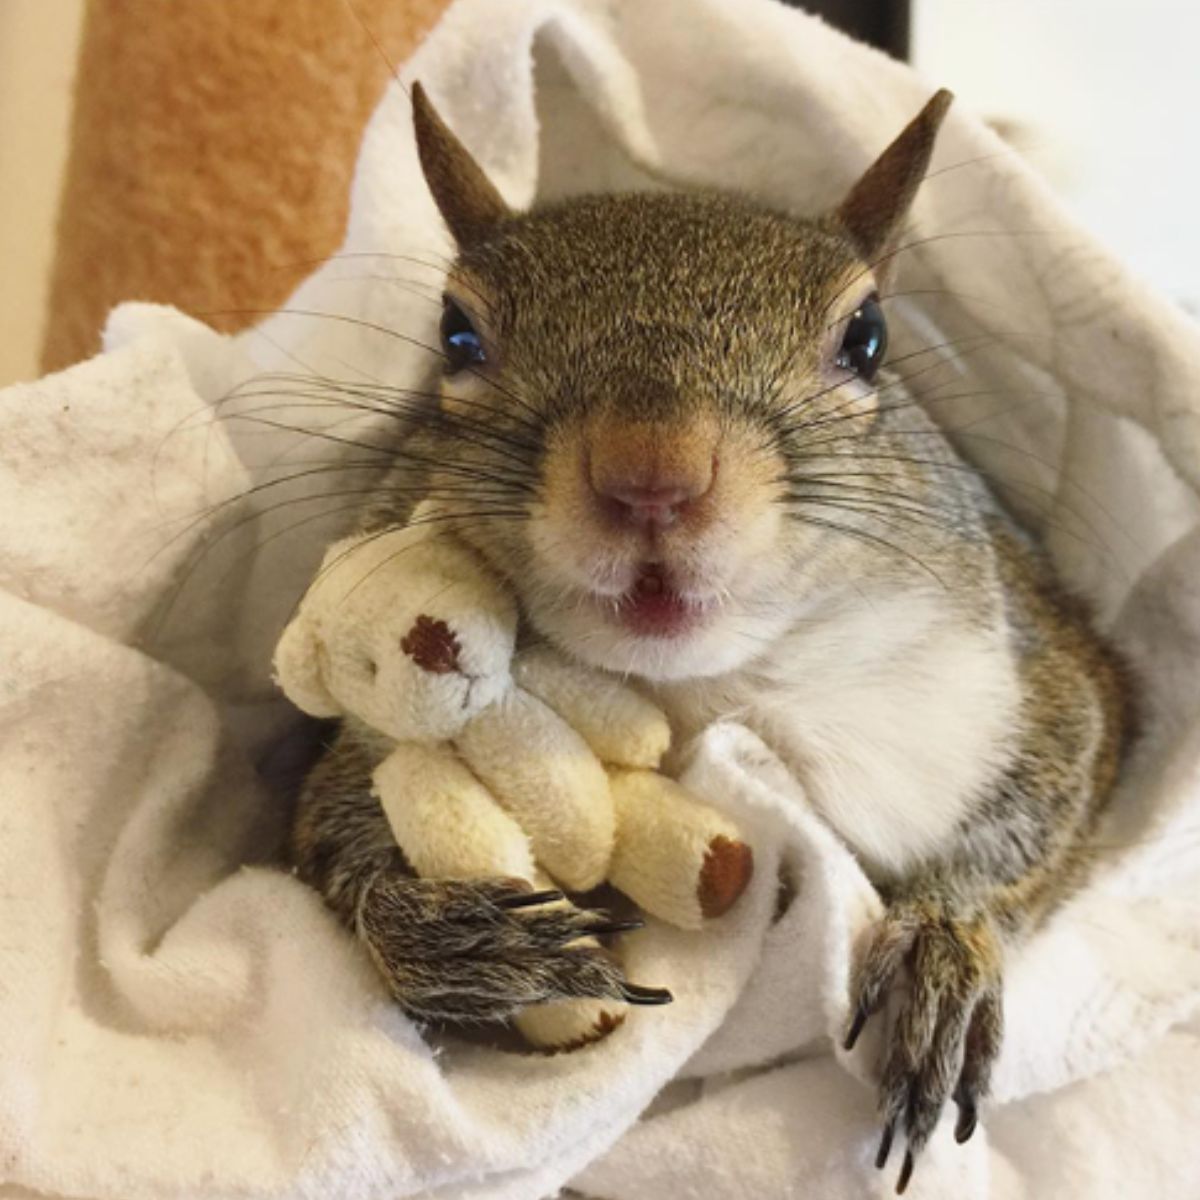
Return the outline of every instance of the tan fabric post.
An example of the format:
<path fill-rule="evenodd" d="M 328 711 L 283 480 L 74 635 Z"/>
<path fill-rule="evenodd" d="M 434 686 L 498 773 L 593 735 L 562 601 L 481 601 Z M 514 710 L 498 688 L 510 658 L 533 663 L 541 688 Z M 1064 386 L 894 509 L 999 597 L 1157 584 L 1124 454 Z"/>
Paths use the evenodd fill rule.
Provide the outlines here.
<path fill-rule="evenodd" d="M 167 302 L 197 314 L 229 313 L 208 320 L 229 331 L 254 320 L 229 310 L 277 306 L 317 259 L 337 248 L 345 224 L 349 182 L 363 127 L 396 63 L 402 62 L 444 8 L 448 0 L 90 0 L 82 42 L 70 149 L 59 218 L 59 238 L 43 357 L 44 370 L 57 369 L 94 352 L 107 310 L 124 298 Z"/>

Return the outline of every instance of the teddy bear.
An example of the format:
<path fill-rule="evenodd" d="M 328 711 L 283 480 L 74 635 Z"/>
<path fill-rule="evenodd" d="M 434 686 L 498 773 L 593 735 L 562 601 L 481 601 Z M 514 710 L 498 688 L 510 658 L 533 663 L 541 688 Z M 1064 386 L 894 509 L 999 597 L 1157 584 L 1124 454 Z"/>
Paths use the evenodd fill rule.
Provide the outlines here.
<path fill-rule="evenodd" d="M 734 824 L 657 770 L 672 737 L 666 717 L 651 702 L 610 675 L 579 665 L 547 646 L 517 649 L 518 612 L 502 581 L 472 548 L 418 511 L 408 525 L 353 535 L 332 545 L 275 649 L 275 677 L 292 702 L 310 715 L 353 720 L 379 753 L 372 781 L 398 845 L 417 874 L 431 878 L 513 877 L 539 888 L 583 893 L 607 881 L 649 914 L 689 931 L 726 912 L 750 882 L 752 853 Z M 606 1035 L 624 1019 L 624 1006 L 612 1000 L 571 1000 L 529 1007 L 514 1022 L 529 1043 L 546 1051 L 573 1048 Z"/>

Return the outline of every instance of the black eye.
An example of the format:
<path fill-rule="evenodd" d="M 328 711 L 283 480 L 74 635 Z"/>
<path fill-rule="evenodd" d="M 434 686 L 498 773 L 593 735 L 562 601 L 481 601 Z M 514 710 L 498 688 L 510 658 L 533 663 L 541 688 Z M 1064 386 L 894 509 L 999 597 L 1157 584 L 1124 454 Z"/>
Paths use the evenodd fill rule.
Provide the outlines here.
<path fill-rule="evenodd" d="M 454 301 L 446 298 L 440 325 L 442 346 L 446 359 L 446 373 L 453 374 L 473 364 L 481 364 L 486 360 L 481 338 L 464 312 Z"/>
<path fill-rule="evenodd" d="M 865 381 L 873 379 L 881 364 L 887 348 L 887 331 L 886 322 L 877 297 L 872 294 L 853 314 L 849 320 L 843 340 L 835 360 L 837 367 L 851 371 Z"/>

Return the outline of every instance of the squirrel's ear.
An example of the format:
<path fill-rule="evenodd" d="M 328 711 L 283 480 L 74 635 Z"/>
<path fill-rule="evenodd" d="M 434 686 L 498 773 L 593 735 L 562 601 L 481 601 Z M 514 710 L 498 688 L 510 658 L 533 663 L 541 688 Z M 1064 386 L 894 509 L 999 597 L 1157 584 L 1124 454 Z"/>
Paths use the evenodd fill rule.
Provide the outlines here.
<path fill-rule="evenodd" d="M 836 211 L 836 219 L 866 260 L 873 260 L 893 244 L 929 164 L 938 130 L 954 95 L 949 90 L 940 89 L 858 181 Z"/>
<path fill-rule="evenodd" d="M 412 84 L 412 108 L 417 147 L 424 177 L 440 212 L 460 248 L 464 248 L 486 236 L 496 224 L 512 213 L 479 166 L 437 112 L 420 83 Z"/>

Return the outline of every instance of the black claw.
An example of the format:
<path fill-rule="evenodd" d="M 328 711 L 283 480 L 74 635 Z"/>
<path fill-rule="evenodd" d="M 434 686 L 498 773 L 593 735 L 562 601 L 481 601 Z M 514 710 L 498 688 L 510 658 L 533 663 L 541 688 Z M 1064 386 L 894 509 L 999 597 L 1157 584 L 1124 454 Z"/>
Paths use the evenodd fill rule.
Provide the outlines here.
<path fill-rule="evenodd" d="M 586 926 L 582 932 L 592 935 L 601 936 L 635 931 L 643 928 L 645 923 L 641 917 L 632 917 L 626 919 L 602 920 Z"/>
<path fill-rule="evenodd" d="M 963 1100 L 958 1103 L 960 1109 L 955 1127 L 954 1136 L 957 1143 L 962 1144 L 969 1140 L 976 1128 L 978 1115 L 975 1103 L 971 1100 Z"/>
<path fill-rule="evenodd" d="M 859 1006 L 843 1044 L 844 1050 L 849 1051 L 853 1049 L 868 1019 L 869 1015 L 865 1007 Z"/>
<path fill-rule="evenodd" d="M 903 1194 L 908 1186 L 913 1172 L 914 1164 L 914 1157 L 912 1151 L 907 1150 L 905 1156 L 897 1183 L 896 1190 L 896 1194 Z"/>
<path fill-rule="evenodd" d="M 506 909 L 517 909 L 557 902 L 565 899 L 564 893 L 556 889 L 549 889 L 541 891 L 522 893 L 500 899 L 496 902 L 498 907 Z"/>
<path fill-rule="evenodd" d="M 661 988 L 649 988 L 631 983 L 625 982 L 620 985 L 623 999 L 630 1004 L 641 1005 L 662 1005 L 673 1002 L 673 996 L 669 990 Z"/>
<path fill-rule="evenodd" d="M 884 1169 L 890 1155 L 894 1133 L 894 1121 L 889 1121 L 885 1126 L 883 1134 L 875 1161 L 875 1168 Z"/>

